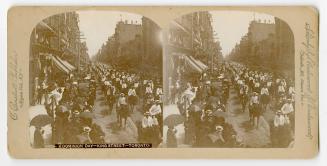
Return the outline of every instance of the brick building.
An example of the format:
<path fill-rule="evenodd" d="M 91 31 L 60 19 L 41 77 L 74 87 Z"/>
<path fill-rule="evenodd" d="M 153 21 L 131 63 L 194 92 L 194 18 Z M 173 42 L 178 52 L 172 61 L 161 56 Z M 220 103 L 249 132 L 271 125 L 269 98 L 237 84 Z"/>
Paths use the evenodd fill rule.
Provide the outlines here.
<path fill-rule="evenodd" d="M 87 48 L 86 43 L 82 43 L 80 39 L 79 20 L 79 15 L 75 12 L 68 12 L 51 16 L 43 20 L 36 25 L 31 34 L 30 41 L 30 54 L 29 59 L 30 65 L 30 91 L 33 92 L 36 86 L 40 84 L 44 80 L 52 81 L 50 80 L 60 79 L 59 75 L 63 77 L 68 74 L 75 71 L 81 66 L 89 63 L 89 57 L 87 53 Z M 34 94 L 30 93 L 32 99 Z M 30 99 L 32 105 L 33 100 L 31 100 Z"/>
<path fill-rule="evenodd" d="M 293 34 L 289 26 L 283 21 L 275 17 L 275 23 L 258 21 L 252 21 L 249 25 L 248 32 L 240 41 L 234 48 L 228 57 L 229 59 L 243 63 L 255 68 L 260 68 L 264 70 L 274 71 L 283 74 L 290 75 L 294 75 L 294 41 Z"/>

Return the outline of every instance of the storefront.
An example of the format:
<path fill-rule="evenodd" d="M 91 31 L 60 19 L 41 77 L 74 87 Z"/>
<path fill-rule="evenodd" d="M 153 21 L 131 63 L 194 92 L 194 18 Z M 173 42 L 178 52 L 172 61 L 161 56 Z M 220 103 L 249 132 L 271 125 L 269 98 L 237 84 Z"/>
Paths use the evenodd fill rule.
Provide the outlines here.
<path fill-rule="evenodd" d="M 63 83 L 63 82 L 68 75 L 77 69 L 71 64 L 65 60 L 64 60 L 58 56 L 62 53 L 54 49 L 49 48 L 40 44 L 33 44 L 31 48 L 30 65 L 30 91 L 33 92 L 30 96 L 30 104 L 34 104 L 36 92 L 37 87 L 41 85 L 44 80 L 46 80 L 46 82 L 54 82 Z"/>

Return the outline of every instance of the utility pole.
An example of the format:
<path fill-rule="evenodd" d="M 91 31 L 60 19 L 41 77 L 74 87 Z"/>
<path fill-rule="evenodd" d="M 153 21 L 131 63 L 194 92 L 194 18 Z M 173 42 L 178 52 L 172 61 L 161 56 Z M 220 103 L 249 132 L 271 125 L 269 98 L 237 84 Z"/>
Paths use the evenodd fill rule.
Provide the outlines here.
<path fill-rule="evenodd" d="M 216 33 L 214 31 L 212 41 L 210 42 L 211 58 L 212 58 L 211 61 L 211 70 L 213 73 L 214 63 L 214 55 L 219 56 L 219 49 L 218 49 L 219 47 L 215 45 L 218 44 L 219 40 L 219 39 L 220 38 L 216 37 Z M 219 63 L 219 57 L 217 57 L 217 66 Z M 216 49 L 217 47 L 217 51 Z"/>
<path fill-rule="evenodd" d="M 81 68 L 80 63 L 80 49 L 81 39 L 87 39 L 83 36 L 85 35 L 79 31 L 77 31 L 75 35 L 76 35 L 77 43 L 77 51 L 78 61 L 77 65 L 78 73 L 80 73 L 80 66 Z"/>
<path fill-rule="evenodd" d="M 214 51 L 215 51 L 213 44 L 214 45 L 213 41 L 212 40 L 210 43 L 211 46 L 210 47 L 211 61 L 211 73 L 213 73 L 213 57 L 215 53 Z"/>
<path fill-rule="evenodd" d="M 80 73 L 80 39 L 77 43 L 78 51 L 78 73 Z"/>
<path fill-rule="evenodd" d="M 191 49 L 193 49 L 193 14 L 191 14 Z"/>
<path fill-rule="evenodd" d="M 60 27 L 61 29 L 60 24 L 60 15 L 58 15 L 58 51 L 62 50 L 61 49 L 60 45 L 61 41 L 60 36 L 60 30 L 61 32 Z"/>

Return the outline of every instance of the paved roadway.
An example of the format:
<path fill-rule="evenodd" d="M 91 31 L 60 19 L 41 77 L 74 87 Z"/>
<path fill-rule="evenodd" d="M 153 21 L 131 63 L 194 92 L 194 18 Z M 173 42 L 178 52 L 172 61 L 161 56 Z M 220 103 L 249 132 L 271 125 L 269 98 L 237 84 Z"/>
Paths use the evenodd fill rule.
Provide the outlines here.
<path fill-rule="evenodd" d="M 243 139 L 243 143 L 248 147 L 266 147 L 270 145 L 270 129 L 267 118 L 271 116 L 270 110 L 266 112 L 265 111 L 264 116 L 260 117 L 259 123 L 259 127 L 258 128 L 252 127 L 252 126 L 249 120 L 249 113 L 247 108 L 244 113 L 243 111 L 242 113 L 242 107 L 238 97 L 237 98 L 237 93 L 235 89 L 231 89 L 230 92 L 230 96 L 227 105 L 228 114 L 228 118 L 226 119 L 228 123 L 232 124 L 238 136 L 239 136 Z"/>
<path fill-rule="evenodd" d="M 128 119 L 127 122 L 126 129 L 120 129 L 117 125 L 116 112 L 114 108 L 111 115 L 105 115 L 105 112 L 108 111 L 108 107 L 105 102 L 105 98 L 103 93 L 101 92 L 99 84 L 97 86 L 97 90 L 95 103 L 94 110 L 93 114 L 94 114 L 93 122 L 98 124 L 102 129 L 105 133 L 105 141 L 108 143 L 137 143 L 137 128 L 135 124 L 136 121 L 141 121 L 143 116 L 141 112 L 136 110 L 140 110 L 140 106 L 136 106 L 134 111 Z M 44 105 L 37 105 L 29 107 L 29 112 L 29 120 L 33 119 L 37 115 L 47 114 Z M 43 129 L 45 132 L 43 136 L 45 140 L 45 144 L 51 144 L 51 125 L 43 126 Z M 35 126 L 29 127 L 30 135 L 30 143 L 33 145 Z M 87 83 L 80 83 L 80 87 L 85 94 L 88 94 L 85 92 L 87 89 Z"/>
<path fill-rule="evenodd" d="M 244 112 L 241 111 L 241 105 L 236 92 L 233 88 L 231 88 L 229 97 L 227 105 L 227 115 L 226 121 L 231 124 L 232 124 L 238 136 L 242 138 L 244 143 L 246 147 L 250 147 L 254 148 L 259 147 L 269 147 L 271 142 L 270 141 L 270 131 L 268 121 L 271 121 L 275 114 L 271 111 L 266 111 L 260 119 L 259 124 L 259 129 L 254 128 L 250 125 L 249 118 L 248 109 Z M 177 135 L 178 145 L 180 147 L 190 147 L 190 145 L 183 144 L 184 138 L 184 124 L 179 124 L 181 125 L 176 126 L 177 132 L 176 137 Z M 170 115 L 179 114 L 178 109 L 176 105 L 169 105 L 164 108 L 164 119 Z M 165 147 L 166 138 L 166 134 L 168 127 L 164 125 L 164 142 L 163 146 Z"/>
<path fill-rule="evenodd" d="M 263 116 L 260 120 L 258 129 L 252 128 L 249 122 L 248 111 L 244 112 L 241 112 L 241 106 L 239 101 L 235 90 L 231 88 L 227 106 L 228 113 L 227 122 L 231 123 L 236 131 L 238 135 L 242 137 L 246 146 L 251 147 L 266 147 L 270 145 L 270 135 L 269 126 L 267 122 L 272 121 L 274 115 L 273 111 L 266 111 Z M 119 129 L 116 123 L 116 112 L 114 108 L 111 115 L 105 115 L 105 113 L 108 109 L 108 106 L 106 105 L 104 95 L 101 91 L 99 85 L 98 85 L 94 110 L 94 122 L 98 124 L 102 128 L 105 133 L 105 141 L 109 143 L 137 143 L 137 128 L 135 124 L 136 121 L 140 121 L 143 116 L 141 112 L 136 110 L 140 110 L 139 105 L 134 112 L 128 120 L 126 129 Z M 29 107 L 30 119 L 40 114 L 47 114 L 43 105 L 37 105 Z M 184 128 L 183 124 L 176 126 L 178 131 L 177 134 L 179 147 L 189 147 L 189 145 L 183 144 L 184 136 Z M 179 114 L 179 112 L 176 105 L 169 105 L 164 107 L 163 114 L 164 119 L 168 116 L 174 114 Z M 50 143 L 49 137 L 51 137 L 51 126 L 45 126 L 45 132 L 46 142 Z M 30 126 L 30 139 L 31 143 L 33 142 L 34 128 Z M 164 135 L 163 140 L 166 141 L 167 126 L 164 126 L 163 131 Z M 163 147 L 165 147 L 165 143 L 163 143 Z"/>
<path fill-rule="evenodd" d="M 137 128 L 134 122 L 137 121 L 141 120 L 143 116 L 139 111 L 135 110 L 134 111 L 130 118 L 128 118 L 126 128 L 124 129 L 120 129 L 117 124 L 116 111 L 114 107 L 114 109 L 110 115 L 106 115 L 108 114 L 104 113 L 108 111 L 108 105 L 106 104 L 104 95 L 100 88 L 99 83 L 97 86 L 96 98 L 94 106 L 94 113 L 93 111 L 94 117 L 93 122 L 97 123 L 102 129 L 105 133 L 105 141 L 108 143 L 137 143 Z"/>

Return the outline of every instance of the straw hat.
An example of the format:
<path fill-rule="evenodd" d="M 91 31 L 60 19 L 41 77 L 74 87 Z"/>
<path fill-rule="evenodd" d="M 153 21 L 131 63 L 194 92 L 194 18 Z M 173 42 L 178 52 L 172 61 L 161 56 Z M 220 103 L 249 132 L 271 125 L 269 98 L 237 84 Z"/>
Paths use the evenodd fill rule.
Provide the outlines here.
<path fill-rule="evenodd" d="M 223 127 L 219 125 L 217 125 L 215 129 L 218 131 L 223 131 Z"/>
<path fill-rule="evenodd" d="M 74 111 L 73 112 L 74 115 L 79 115 L 80 113 L 80 112 L 76 110 Z"/>
<path fill-rule="evenodd" d="M 145 117 L 147 115 L 150 115 L 150 111 L 149 113 L 148 111 L 144 113 Z"/>
<path fill-rule="evenodd" d="M 210 109 L 209 109 L 207 110 L 206 111 L 207 114 L 212 114 L 214 112 Z"/>
<path fill-rule="evenodd" d="M 84 132 L 90 132 L 91 130 L 91 128 L 87 126 L 86 125 L 83 129 Z"/>

